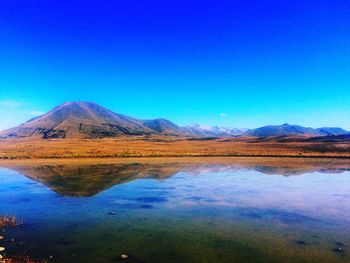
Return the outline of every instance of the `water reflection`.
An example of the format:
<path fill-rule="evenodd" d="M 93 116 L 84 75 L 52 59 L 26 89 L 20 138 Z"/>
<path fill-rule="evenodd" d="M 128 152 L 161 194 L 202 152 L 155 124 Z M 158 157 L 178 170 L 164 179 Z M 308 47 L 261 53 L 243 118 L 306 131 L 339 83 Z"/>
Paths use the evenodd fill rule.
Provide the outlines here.
<path fill-rule="evenodd" d="M 18 229 L 6 229 L 6 244 L 9 255 L 24 250 L 32 257 L 48 260 L 53 255 L 52 262 L 118 262 L 122 253 L 129 254 L 129 262 L 286 262 L 350 262 L 349 248 L 350 244 L 350 162 L 345 160 L 277 159 L 228 159 L 176 160 L 158 161 L 128 160 L 124 162 L 110 160 L 94 162 L 82 161 L 30 163 L 3 163 L 0 172 L 0 214 L 13 214 L 24 220 L 25 227 Z M 16 242 L 9 241 L 14 237 Z"/>
<path fill-rule="evenodd" d="M 233 160 L 211 160 L 210 164 L 203 162 L 180 161 L 171 161 L 159 163 L 155 162 L 148 163 L 142 162 L 116 163 L 110 161 L 106 161 L 99 164 L 85 162 L 81 163 L 78 162 L 54 164 L 32 164 L 28 163 L 4 164 L 0 166 L 9 168 L 18 172 L 33 180 L 37 181 L 47 186 L 52 190 L 64 196 L 81 197 L 93 196 L 115 185 L 129 182 L 138 179 L 165 179 L 175 175 L 181 172 L 193 175 L 204 173 L 233 173 L 246 170 L 251 170 L 270 175 L 274 175 L 293 176 L 316 172 L 323 173 L 333 173 L 335 174 L 350 171 L 350 162 L 335 160 L 325 160 L 321 161 L 317 160 L 281 159 L 279 160 L 259 159 L 254 160 L 237 158 Z"/>

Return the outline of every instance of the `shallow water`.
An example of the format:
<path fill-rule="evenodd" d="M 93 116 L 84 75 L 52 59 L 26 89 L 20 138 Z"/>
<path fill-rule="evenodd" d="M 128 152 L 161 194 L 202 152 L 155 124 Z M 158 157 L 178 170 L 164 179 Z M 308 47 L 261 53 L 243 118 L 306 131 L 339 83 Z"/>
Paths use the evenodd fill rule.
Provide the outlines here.
<path fill-rule="evenodd" d="M 6 247 L 7 256 L 23 253 L 37 259 L 45 259 L 52 262 L 260 262 L 350 262 L 350 165 L 344 164 L 339 165 L 320 162 L 311 166 L 290 163 L 286 165 L 252 164 L 246 165 L 233 160 L 225 163 L 190 162 L 148 163 L 68 164 L 0 165 L 0 215 L 14 215 L 25 222 L 23 226 L 3 229 L 5 238 L 0 245 Z M 127 260 L 119 258 L 122 253 L 130 256 Z"/>

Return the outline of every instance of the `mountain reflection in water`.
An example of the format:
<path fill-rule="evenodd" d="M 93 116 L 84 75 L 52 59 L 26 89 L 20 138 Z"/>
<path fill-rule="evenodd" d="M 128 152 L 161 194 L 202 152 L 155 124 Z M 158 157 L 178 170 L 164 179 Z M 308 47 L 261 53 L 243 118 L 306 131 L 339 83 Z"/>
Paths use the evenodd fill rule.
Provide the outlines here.
<path fill-rule="evenodd" d="M 208 158 L 188 159 L 175 158 L 166 160 L 158 159 L 93 160 L 69 160 L 6 162 L 0 163 L 0 215 L 14 215 L 24 222 L 24 228 L 9 228 L 4 232 L 5 238 L 2 244 L 9 256 L 25 251 L 30 257 L 51 262 L 122 262 L 120 254 L 128 254 L 129 258 L 123 262 L 197 262 L 306 263 L 350 262 L 350 161 L 325 159 Z"/>
<path fill-rule="evenodd" d="M 233 173 L 246 170 L 253 170 L 265 174 L 271 175 L 294 176 L 312 172 L 329 173 L 341 173 L 345 171 L 350 171 L 350 162 L 331 160 L 321 162 L 318 160 L 301 160 L 295 159 L 291 161 L 281 160 L 281 164 L 269 161 L 269 159 L 256 160 L 252 161 L 238 158 L 230 162 L 221 163 L 219 159 L 209 164 L 205 163 L 187 162 L 176 162 L 172 161 L 159 163 L 155 162 L 148 163 L 142 162 L 115 163 L 107 161 L 99 164 L 89 163 L 76 163 L 42 164 L 20 164 L 2 165 L 18 172 L 33 180 L 37 181 L 47 186 L 54 191 L 62 195 L 76 197 L 93 196 L 115 185 L 126 183 L 130 181 L 143 178 L 156 179 L 165 179 L 182 172 L 194 175 L 204 173 L 213 173 L 226 172 Z"/>

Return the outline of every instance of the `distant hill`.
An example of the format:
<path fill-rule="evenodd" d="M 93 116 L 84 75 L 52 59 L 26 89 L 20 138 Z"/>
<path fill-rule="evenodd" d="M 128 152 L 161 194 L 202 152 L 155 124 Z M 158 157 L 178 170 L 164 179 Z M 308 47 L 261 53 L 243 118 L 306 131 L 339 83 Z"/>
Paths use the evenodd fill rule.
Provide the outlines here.
<path fill-rule="evenodd" d="M 315 129 L 323 135 L 340 135 L 350 133 L 350 132 L 338 127 L 323 127 L 321 128 Z"/>
<path fill-rule="evenodd" d="M 179 134 L 178 126 L 166 120 L 162 119 L 147 121 L 140 120 L 124 115 L 115 113 L 95 103 L 89 102 L 67 102 L 55 108 L 49 112 L 43 115 L 30 120 L 19 126 L 2 132 L 0 134 L 1 137 L 13 137 L 20 138 L 27 137 L 50 138 L 90 138 L 111 137 L 121 135 L 137 135 L 160 134 L 166 131 L 167 134 Z"/>
<path fill-rule="evenodd" d="M 143 123 L 145 126 L 152 130 L 165 135 L 183 135 L 188 133 L 182 129 L 182 128 L 168 120 L 160 118 L 159 119 L 149 120 L 144 120 Z"/>
<path fill-rule="evenodd" d="M 327 127 L 315 129 L 313 128 L 300 126 L 298 125 L 282 124 L 284 125 L 271 125 L 265 126 L 255 129 L 250 130 L 244 134 L 248 136 L 263 137 L 293 135 L 319 136 L 336 135 L 344 134 L 349 133 L 343 129 L 335 127 Z"/>

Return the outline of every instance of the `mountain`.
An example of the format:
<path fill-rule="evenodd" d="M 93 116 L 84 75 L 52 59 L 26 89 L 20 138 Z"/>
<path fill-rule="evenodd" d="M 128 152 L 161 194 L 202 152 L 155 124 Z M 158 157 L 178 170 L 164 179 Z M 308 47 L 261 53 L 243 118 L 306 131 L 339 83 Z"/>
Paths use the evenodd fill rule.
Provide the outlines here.
<path fill-rule="evenodd" d="M 247 129 L 231 128 L 222 127 L 214 126 L 201 126 L 197 124 L 193 124 L 182 128 L 183 130 L 188 132 L 189 133 L 194 135 L 201 136 L 210 137 L 208 136 L 217 137 L 228 137 L 241 135 L 248 131 Z"/>
<path fill-rule="evenodd" d="M 218 127 L 216 126 L 202 126 L 195 124 L 184 127 L 180 127 L 168 120 L 160 118 L 149 120 L 141 120 L 124 115 L 115 113 L 104 107 L 92 102 L 70 102 L 64 103 L 45 114 L 30 120 L 16 127 L 0 132 L 0 138 L 42 138 L 46 139 L 55 138 L 93 138 L 112 137 L 124 135 L 155 135 L 193 137 L 235 137 L 239 136 L 268 137 L 298 135 L 305 135 L 314 137 L 321 136 L 336 136 L 349 133 L 343 129 L 334 127 L 325 127 L 316 129 L 294 125 L 287 124 L 279 125 L 270 125 L 251 130 L 243 129 Z"/>
<path fill-rule="evenodd" d="M 177 134 L 179 133 L 177 128 L 173 131 L 171 127 L 178 127 L 169 121 L 162 119 L 147 121 L 140 120 L 124 115 L 115 113 L 93 102 L 67 102 L 55 108 L 49 112 L 43 115 L 30 120 L 17 127 L 4 131 L 0 133 L 0 137 L 24 137 L 53 138 L 90 138 L 111 137 L 121 135 L 139 135 L 160 134 L 165 131 L 169 134 Z"/>
<path fill-rule="evenodd" d="M 350 132 L 347 131 L 341 128 L 337 127 L 323 127 L 321 128 L 315 129 L 319 132 L 324 135 L 340 135 L 350 133 Z"/>
<path fill-rule="evenodd" d="M 296 125 L 291 125 L 286 123 L 282 125 L 271 125 L 265 126 L 255 129 L 253 129 L 243 134 L 248 136 L 263 137 L 277 136 L 294 135 L 299 135 L 318 136 L 335 135 L 344 134 L 348 132 L 340 128 L 332 127 L 327 127 L 315 129 L 313 128 Z"/>
<path fill-rule="evenodd" d="M 167 135 L 177 135 L 186 134 L 186 130 L 185 132 L 182 128 L 168 120 L 160 118 L 159 119 L 149 120 L 144 120 L 143 123 L 145 126 L 159 133 L 161 133 Z"/>
<path fill-rule="evenodd" d="M 286 135 L 302 135 L 306 134 L 311 135 L 315 134 L 316 131 L 312 128 L 306 128 L 301 126 L 295 125 L 284 124 L 282 125 L 271 125 L 265 126 L 251 130 L 244 134 L 245 135 L 259 137 L 279 136 Z M 319 135 L 318 131 L 316 135 Z"/>

